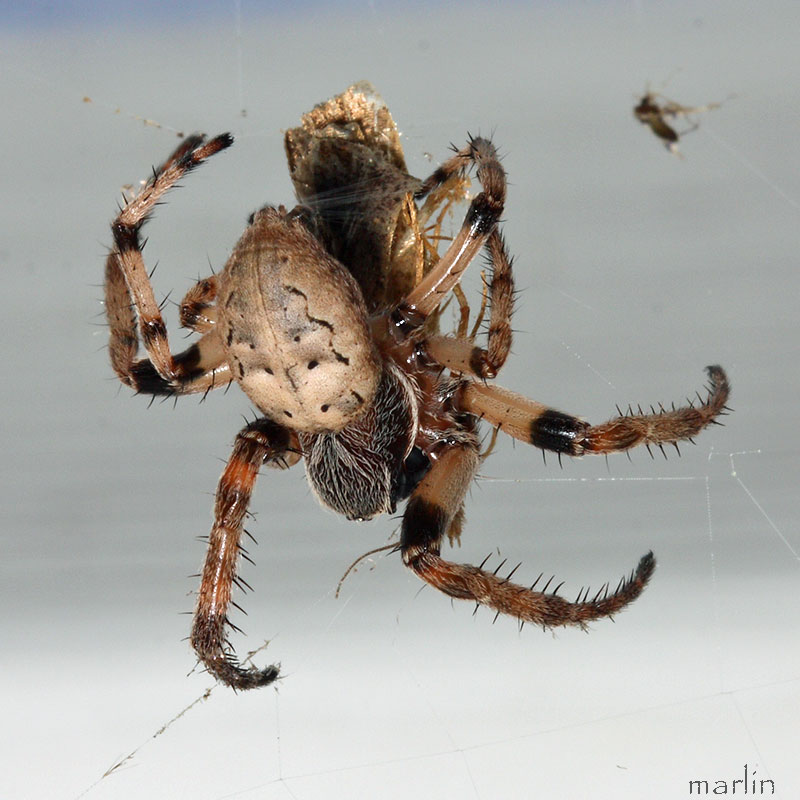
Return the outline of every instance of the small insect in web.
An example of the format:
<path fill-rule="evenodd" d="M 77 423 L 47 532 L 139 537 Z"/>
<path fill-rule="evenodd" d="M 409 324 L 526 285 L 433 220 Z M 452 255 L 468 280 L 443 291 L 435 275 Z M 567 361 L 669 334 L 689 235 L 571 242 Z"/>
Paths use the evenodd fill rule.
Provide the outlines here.
<path fill-rule="evenodd" d="M 457 541 L 464 525 L 464 500 L 483 458 L 480 430 L 482 423 L 535 447 L 562 455 L 604 454 L 689 441 L 725 412 L 730 387 L 722 367 L 710 366 L 708 395 L 684 406 L 623 413 L 597 426 L 492 384 L 511 351 L 514 290 L 512 260 L 499 226 L 506 200 L 506 174 L 491 140 L 472 136 L 423 181 L 409 175 L 392 114 L 370 84 L 360 83 L 309 111 L 285 136 L 286 155 L 299 204 L 294 209 L 266 206 L 254 212 L 223 270 L 191 287 L 180 306 L 181 325 L 200 335 L 193 345 L 174 355 L 142 254 L 141 228 L 168 191 L 191 170 L 234 143 L 230 135 L 188 137 L 125 205 L 112 223 L 113 245 L 106 262 L 105 297 L 111 364 L 122 383 L 152 397 L 202 394 L 237 383 L 259 412 L 238 434 L 218 487 L 190 638 L 199 660 L 214 677 L 237 690 L 264 686 L 278 679 L 279 667 L 253 668 L 238 661 L 229 639 L 234 591 L 251 588 L 238 574 L 247 509 L 261 467 L 289 468 L 302 459 L 311 488 L 322 503 L 352 520 L 367 520 L 405 505 L 398 546 L 404 564 L 421 579 L 446 594 L 543 627 L 578 625 L 615 614 L 640 596 L 656 565 L 651 552 L 614 589 L 582 590 L 572 603 L 554 589 L 513 583 L 509 574 L 445 560 L 440 553 L 444 540 Z M 458 281 L 480 251 L 489 264 L 478 322 L 469 325 L 470 308 Z M 474 168 L 480 187 L 452 241 L 441 236 L 441 221 L 453 201 L 463 199 L 468 172 Z M 441 308 L 454 294 L 461 314 L 454 336 L 439 332 Z M 486 340 L 475 341 L 487 308 Z M 140 339 L 147 357 L 137 356 Z"/>
<path fill-rule="evenodd" d="M 647 125 L 657 137 L 661 139 L 666 147 L 672 154 L 682 157 L 678 147 L 680 138 L 696 130 L 699 126 L 699 122 L 691 120 L 692 116 L 710 111 L 719 108 L 722 104 L 717 102 L 701 106 L 684 106 L 665 97 L 658 92 L 647 90 L 633 109 L 634 116 L 643 124 Z M 679 131 L 667 122 L 667 118 L 673 120 L 684 117 L 691 124 L 684 130 Z"/>

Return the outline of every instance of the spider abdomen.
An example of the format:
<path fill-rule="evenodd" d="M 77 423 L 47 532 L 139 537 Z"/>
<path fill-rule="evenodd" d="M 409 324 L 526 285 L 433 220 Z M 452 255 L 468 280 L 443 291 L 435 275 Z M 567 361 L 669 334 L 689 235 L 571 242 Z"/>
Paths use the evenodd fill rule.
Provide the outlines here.
<path fill-rule="evenodd" d="M 266 208 L 257 212 L 232 254 L 220 278 L 219 329 L 233 376 L 260 411 L 278 422 L 296 430 L 312 433 L 339 431 L 357 417 L 371 404 L 381 375 L 380 360 L 368 330 L 366 305 L 358 285 L 346 268 L 328 254 L 299 220 L 288 218 L 283 209 Z"/>
<path fill-rule="evenodd" d="M 397 368 L 387 364 L 373 402 L 369 409 L 354 422 L 338 432 L 319 435 L 300 435 L 309 483 L 320 501 L 325 505 L 352 520 L 366 520 L 382 513 L 393 513 L 398 501 L 407 497 L 428 469 L 430 462 L 420 451 L 409 461 L 418 426 L 417 403 L 410 383 Z"/>

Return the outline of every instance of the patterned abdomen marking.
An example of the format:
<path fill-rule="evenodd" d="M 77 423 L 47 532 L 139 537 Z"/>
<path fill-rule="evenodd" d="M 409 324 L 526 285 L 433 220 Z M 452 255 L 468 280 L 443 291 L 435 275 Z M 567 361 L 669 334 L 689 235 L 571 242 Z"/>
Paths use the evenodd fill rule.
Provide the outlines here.
<path fill-rule="evenodd" d="M 338 431 L 354 419 L 372 402 L 380 375 L 379 360 L 367 328 L 367 313 L 361 293 L 353 277 L 340 263 L 328 255 L 299 221 L 288 219 L 282 210 L 267 208 L 258 212 L 228 261 L 222 284 L 237 287 L 219 298 L 221 330 L 233 375 L 259 410 L 278 422 L 284 422 L 296 430 L 313 433 Z"/>

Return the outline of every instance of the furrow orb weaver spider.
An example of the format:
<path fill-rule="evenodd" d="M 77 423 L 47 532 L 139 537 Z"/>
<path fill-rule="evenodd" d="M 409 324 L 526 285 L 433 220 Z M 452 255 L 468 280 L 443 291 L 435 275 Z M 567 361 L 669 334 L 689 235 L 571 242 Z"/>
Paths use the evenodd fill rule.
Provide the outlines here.
<path fill-rule="evenodd" d="M 237 690 L 271 684 L 279 675 L 278 667 L 250 668 L 240 664 L 228 639 L 229 620 L 245 515 L 259 470 L 264 464 L 286 468 L 304 459 L 309 483 L 321 502 L 352 520 L 370 519 L 406 501 L 398 547 L 405 565 L 424 581 L 445 593 L 544 627 L 578 625 L 615 614 L 638 597 L 653 572 L 656 561 L 649 552 L 615 590 L 569 602 L 554 591 L 530 589 L 480 567 L 449 562 L 440 555 L 441 541 L 461 533 L 465 495 L 481 463 L 480 421 L 546 451 L 574 456 L 625 451 L 638 445 L 661 446 L 692 438 L 724 412 L 730 389 L 723 369 L 710 366 L 708 397 L 679 408 L 621 415 L 597 426 L 490 383 L 509 356 L 514 292 L 511 259 L 499 226 L 506 195 L 506 175 L 491 140 L 473 136 L 423 182 L 408 175 L 397 129 L 386 105 L 369 83 L 359 83 L 304 115 L 300 126 L 285 132 L 285 148 L 299 204 L 291 210 L 267 206 L 255 212 L 222 271 L 198 282 L 180 303 L 180 323 L 200 335 L 193 345 L 174 355 L 142 255 L 140 230 L 167 191 L 190 171 L 234 142 L 231 135 L 187 137 L 112 222 L 113 244 L 105 266 L 105 298 L 112 366 L 122 382 L 142 394 L 167 396 L 208 392 L 237 381 L 260 415 L 240 431 L 217 488 L 214 517 L 189 640 L 210 674 Z M 479 324 L 468 333 L 469 308 L 458 283 L 463 272 L 481 250 L 489 258 L 488 325 L 485 347 L 474 343 Z M 440 256 L 436 245 L 443 215 L 454 200 L 464 198 L 470 169 L 475 171 L 482 190 L 472 198 L 459 231 Z M 443 301 L 454 294 L 462 307 L 456 335 L 441 335 L 437 324 Z M 141 338 L 147 358 L 136 356 Z"/>

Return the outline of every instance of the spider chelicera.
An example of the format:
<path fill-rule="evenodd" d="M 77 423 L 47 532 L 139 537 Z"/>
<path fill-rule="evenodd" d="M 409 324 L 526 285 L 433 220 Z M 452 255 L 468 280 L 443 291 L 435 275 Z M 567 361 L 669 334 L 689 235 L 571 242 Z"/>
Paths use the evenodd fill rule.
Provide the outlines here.
<path fill-rule="evenodd" d="M 386 106 L 368 83 L 361 83 L 311 110 L 284 140 L 299 205 L 293 209 L 265 207 L 255 212 L 222 271 L 196 283 L 180 304 L 180 323 L 201 335 L 188 349 L 173 355 L 141 252 L 140 230 L 167 191 L 189 171 L 233 143 L 231 135 L 187 137 L 112 222 L 114 244 L 106 262 L 105 293 L 112 366 L 123 383 L 145 395 L 203 394 L 237 381 L 260 414 L 239 433 L 217 489 L 214 515 L 190 639 L 202 664 L 221 681 L 239 690 L 266 685 L 278 678 L 278 667 L 248 668 L 238 662 L 228 637 L 232 589 L 243 584 L 237 573 L 245 514 L 261 466 L 289 467 L 303 458 L 309 482 L 321 502 L 352 520 L 390 513 L 406 499 L 398 548 L 404 562 L 417 576 L 444 593 L 544 627 L 578 625 L 615 614 L 639 596 L 655 568 L 652 552 L 615 588 L 569 602 L 553 590 L 528 588 L 480 567 L 446 561 L 440 554 L 442 539 L 460 535 L 465 495 L 481 463 L 480 421 L 546 451 L 574 456 L 625 451 L 638 445 L 661 447 L 694 437 L 724 412 L 730 387 L 720 366 L 709 367 L 708 397 L 678 408 L 623 414 L 597 426 L 490 383 L 510 354 L 513 296 L 512 262 L 498 225 L 506 198 L 506 176 L 493 144 L 487 138 L 471 138 L 423 182 L 408 175 L 395 124 Z M 488 328 L 485 346 L 475 345 L 476 324 L 468 334 L 469 309 L 458 284 L 462 273 L 480 251 L 488 256 Z M 459 231 L 440 256 L 437 247 L 442 217 L 454 199 L 464 196 L 467 170 L 474 168 L 482 189 L 471 201 Z M 443 302 L 454 293 L 462 307 L 456 335 L 439 334 L 438 319 Z M 136 357 L 140 338 L 148 357 Z"/>

